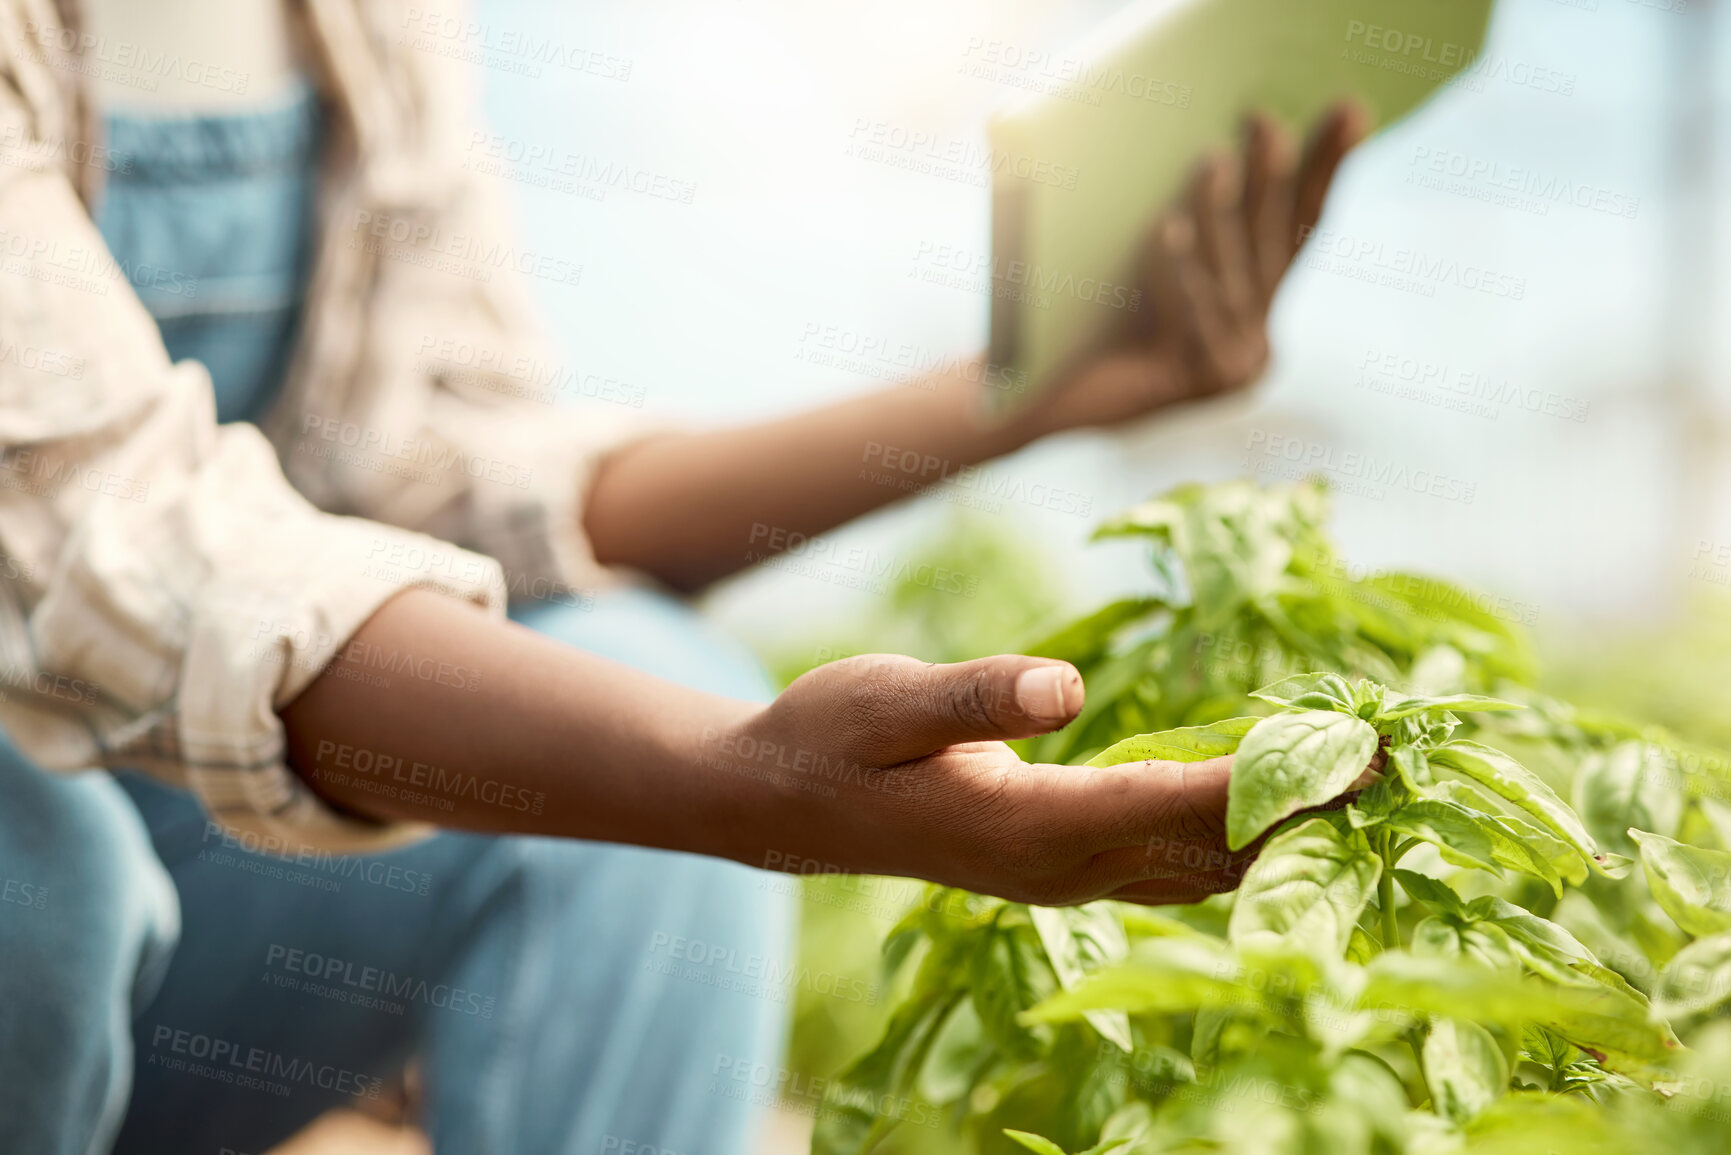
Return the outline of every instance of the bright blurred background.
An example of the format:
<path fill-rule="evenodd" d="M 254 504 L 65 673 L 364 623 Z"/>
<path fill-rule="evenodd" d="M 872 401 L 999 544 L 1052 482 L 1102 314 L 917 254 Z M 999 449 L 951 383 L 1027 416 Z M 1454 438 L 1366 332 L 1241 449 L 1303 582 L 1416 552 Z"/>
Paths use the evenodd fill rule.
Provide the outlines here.
<path fill-rule="evenodd" d="M 1346 556 L 1367 566 L 1421 570 L 1517 600 L 1549 650 L 1558 687 L 1724 742 L 1731 622 L 1717 598 L 1731 580 L 1731 250 L 1723 190 L 1731 148 L 1731 12 L 1707 0 L 1498 0 L 1486 56 L 1525 66 L 1452 88 L 1350 157 L 1329 203 L 1323 227 L 1372 242 L 1491 267 L 1525 282 L 1520 301 L 1444 284 L 1425 297 L 1307 266 L 1293 271 L 1275 308 L 1273 371 L 1254 393 L 1113 436 L 1076 435 L 1031 448 L 1002 466 L 1012 477 L 1061 485 L 1091 499 L 1088 517 L 1021 506 L 971 513 L 942 491 L 842 530 L 840 541 L 901 559 L 937 549 L 980 584 L 975 598 L 922 599 L 917 592 L 849 588 L 846 572 L 760 568 L 715 593 L 709 607 L 786 673 L 856 648 L 902 648 L 933 658 L 960 656 L 1100 600 L 1136 579 L 1134 553 L 1083 544 L 1100 516 L 1182 480 L 1218 480 L 1284 464 L 1258 448 L 1275 435 L 1442 473 L 1471 487 L 1470 503 L 1401 490 L 1337 495 L 1334 531 Z M 1120 6 L 1108 0 L 806 0 L 480 0 L 480 18 L 499 31 L 530 29 L 629 63 L 628 79 L 544 67 L 533 77 L 489 61 L 475 66 L 493 128 L 510 141 L 629 166 L 692 187 L 689 204 L 614 188 L 600 196 L 510 181 L 531 245 L 583 262 L 582 284 L 537 286 L 573 363 L 641 390 L 648 412 L 682 421 L 729 422 L 801 408 L 882 385 L 890 367 L 874 362 L 813 363 L 820 331 L 962 357 L 984 347 L 988 287 L 927 284 L 918 274 L 935 247 L 987 253 L 990 203 L 982 185 L 908 171 L 848 155 L 856 125 L 877 121 L 984 148 L 985 117 L 1015 90 L 967 73 L 971 47 L 993 40 L 1053 54 Z M 805 903 L 808 960 L 868 976 L 893 903 L 832 886 Z M 866 1044 L 881 1008 L 804 997 L 791 1065 L 825 1077 Z M 1443 155 L 1585 190 L 1584 202 L 1502 195 L 1482 179 L 1428 186 L 1423 161 Z M 1482 386 L 1480 399 L 1400 377 L 1404 367 L 1429 364 Z M 1571 78 L 1566 94 L 1513 83 L 1533 67 Z M 815 1103 L 794 1093 L 783 1107 L 791 1143 Z"/>

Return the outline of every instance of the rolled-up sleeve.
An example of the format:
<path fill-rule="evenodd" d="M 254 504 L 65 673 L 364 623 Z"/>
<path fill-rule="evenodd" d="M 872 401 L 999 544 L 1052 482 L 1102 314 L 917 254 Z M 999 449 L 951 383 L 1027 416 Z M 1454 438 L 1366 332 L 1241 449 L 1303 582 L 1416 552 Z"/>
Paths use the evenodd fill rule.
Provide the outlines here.
<path fill-rule="evenodd" d="M 283 727 L 275 712 L 308 685 L 371 613 L 406 586 L 430 587 L 502 613 L 506 592 L 497 563 L 414 532 L 322 513 L 288 485 L 274 450 L 252 425 L 217 426 L 208 376 L 197 363 L 171 364 L 156 329 L 106 249 L 68 179 L 58 171 L 6 165 L 0 172 L 0 607 L 0 723 L 30 758 L 53 769 L 138 767 L 194 790 L 216 819 L 269 845 L 353 852 L 394 844 L 420 833 L 417 827 L 381 824 L 332 809 L 286 763 Z"/>
<path fill-rule="evenodd" d="M 313 5 L 313 27 L 342 129 L 325 162 L 322 232 L 301 340 L 283 398 L 265 425 L 291 480 L 317 507 L 412 528 L 499 559 L 513 599 L 567 601 L 639 576 L 598 562 L 582 525 L 586 496 L 608 455 L 666 428 L 644 414 L 645 389 L 564 357 L 540 323 L 532 285 L 569 289 L 585 280 L 581 255 L 517 234 L 490 151 L 497 140 L 473 118 L 473 66 L 456 55 L 407 47 L 397 5 Z"/>

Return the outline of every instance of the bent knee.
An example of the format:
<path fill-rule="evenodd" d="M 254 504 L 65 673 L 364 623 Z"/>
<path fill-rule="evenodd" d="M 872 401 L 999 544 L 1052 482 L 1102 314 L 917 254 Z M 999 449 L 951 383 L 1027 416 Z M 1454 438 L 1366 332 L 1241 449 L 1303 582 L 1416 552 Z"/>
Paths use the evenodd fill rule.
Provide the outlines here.
<path fill-rule="evenodd" d="M 154 852 L 140 817 L 118 785 L 104 772 L 57 776 L 23 763 L 11 749 L 0 749 L 0 788 L 8 802 L 0 814 L 0 969 L 0 986 L 28 983 L 32 1001 L 47 1007 L 67 1002 L 60 1013 L 78 1019 L 78 1006 L 87 1005 L 95 1012 L 113 997 L 138 1005 L 152 993 L 179 931 L 179 909 L 173 882 Z"/>

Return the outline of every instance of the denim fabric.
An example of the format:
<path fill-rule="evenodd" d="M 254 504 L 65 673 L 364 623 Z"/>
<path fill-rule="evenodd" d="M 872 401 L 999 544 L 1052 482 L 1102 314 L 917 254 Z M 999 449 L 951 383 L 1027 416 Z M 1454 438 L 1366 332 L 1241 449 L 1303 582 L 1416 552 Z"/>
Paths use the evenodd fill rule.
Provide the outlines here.
<path fill-rule="evenodd" d="M 175 888 L 154 853 L 138 814 L 116 782 L 104 772 L 52 775 L 29 764 L 0 734 L 0 1045 L 0 1149 L 19 1155 L 99 1155 L 107 1151 L 126 1109 L 133 1064 L 132 1013 L 151 998 L 169 960 L 179 922 Z"/>
<path fill-rule="evenodd" d="M 786 992 L 773 982 L 743 982 L 726 966 L 675 959 L 672 940 L 706 943 L 706 959 L 755 961 L 752 971 L 780 974 L 793 949 L 793 912 L 784 892 L 745 867 L 700 857 L 568 840 L 447 834 L 378 858 L 281 859 L 246 849 L 212 825 L 191 795 L 134 775 L 53 776 L 28 764 L 0 735 L 0 1133 L 7 1155 L 77 1155 L 263 1151 L 330 1106 L 373 1093 L 416 1054 L 427 1072 L 429 1126 L 439 1155 L 549 1155 L 629 1148 L 730 1155 L 752 1150 L 759 1110 L 712 1077 L 722 1063 L 774 1067 L 787 1025 Z M 110 119 L 116 161 L 99 225 L 177 357 L 198 357 L 210 368 L 223 420 L 255 418 L 271 403 L 292 344 L 306 271 L 318 108 L 306 90 L 258 114 L 225 118 Z M 750 654 L 675 600 L 642 591 L 617 591 L 588 606 L 542 604 L 514 614 L 538 632 L 685 684 L 743 699 L 768 700 L 773 688 Z"/>
<path fill-rule="evenodd" d="M 109 116 L 106 130 L 113 161 L 96 221 L 106 244 L 158 325 L 172 359 L 197 359 L 208 368 L 215 386 L 219 421 L 258 420 L 276 396 L 293 349 L 314 243 L 314 195 L 322 133 L 317 99 L 303 83 L 284 98 L 259 111 L 227 116 Z"/>
<path fill-rule="evenodd" d="M 353 1092 L 388 1080 L 411 1052 L 423 1056 L 434 1146 L 441 1155 L 546 1155 L 613 1150 L 633 1141 L 653 1149 L 721 1155 L 754 1151 L 757 1108 L 731 1096 L 713 1071 L 741 1060 L 774 1068 L 786 1027 L 786 992 L 772 981 L 740 982 L 741 960 L 759 960 L 753 971 L 776 970 L 792 954 L 792 913 L 782 891 L 746 867 L 689 855 L 565 840 L 447 834 L 378 858 L 283 861 L 231 844 L 187 795 L 128 774 L 122 781 L 142 812 L 185 912 L 180 945 L 156 999 L 136 1022 L 136 1090 L 116 1152 L 125 1155 L 228 1149 L 255 1154 Z M 771 689 L 748 656 L 669 599 L 623 592 L 592 607 L 542 606 L 517 615 L 544 635 L 716 692 L 761 700 Z M 264 1055 L 281 1070 L 331 1072 L 330 1087 L 279 1076 L 266 1088 L 232 1085 L 193 1070 L 198 1048 L 228 1056 Z M 693 964 L 669 951 L 674 938 L 705 944 L 709 963 Z"/>

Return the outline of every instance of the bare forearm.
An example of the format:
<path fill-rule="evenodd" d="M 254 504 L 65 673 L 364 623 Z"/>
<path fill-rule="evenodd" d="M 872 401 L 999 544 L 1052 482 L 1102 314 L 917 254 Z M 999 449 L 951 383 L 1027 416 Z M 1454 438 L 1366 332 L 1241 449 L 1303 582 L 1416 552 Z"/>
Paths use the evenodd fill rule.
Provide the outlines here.
<path fill-rule="evenodd" d="M 679 687 L 490 618 L 464 603 L 426 591 L 410 590 L 387 603 L 362 628 L 352 646 L 283 712 L 292 767 L 329 801 L 347 810 L 379 819 L 415 820 L 464 829 L 583 837 L 689 850 L 756 862 L 773 838 L 775 801 L 756 779 L 717 768 L 723 761 L 706 755 L 718 736 L 756 712 L 758 707 Z M 383 686 L 349 654 L 434 651 L 449 666 L 471 672 L 457 687 L 415 678 L 395 678 Z"/>
<path fill-rule="evenodd" d="M 595 479 L 588 501 L 584 525 L 599 561 L 642 568 L 681 589 L 695 589 L 735 571 L 768 551 L 766 540 L 820 533 L 972 465 L 1018 448 L 1039 433 L 1030 418 L 994 423 L 983 409 L 981 384 L 961 374 L 885 390 L 776 421 L 736 429 L 657 438 L 634 445 L 609 458 Z"/>
<path fill-rule="evenodd" d="M 1139 902 L 1186 902 L 1235 884 L 1242 864 L 1225 851 L 1223 837 L 1230 757 L 1198 763 L 1150 762 L 1098 768 L 1025 764 L 1001 740 L 1034 736 L 1070 722 L 1083 707 L 1083 683 L 1073 667 L 1047 659 L 1005 655 L 946 666 L 872 654 L 821 667 L 798 679 L 765 708 L 688 691 L 489 619 L 471 607 L 429 592 L 409 591 L 389 601 L 299 698 L 283 710 L 292 767 L 331 803 L 359 814 L 470 829 L 584 837 L 711 854 L 762 867 L 825 868 L 915 876 L 1025 902 L 1065 904 L 1109 895 Z M 480 675 L 456 687 L 414 678 L 383 684 L 348 654 L 414 650 Z M 1169 868 L 1146 853 L 1150 845 L 1178 846 L 1182 862 L 1220 863 L 1219 869 Z"/>

